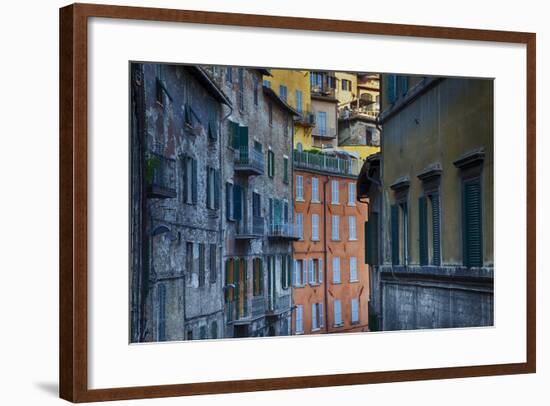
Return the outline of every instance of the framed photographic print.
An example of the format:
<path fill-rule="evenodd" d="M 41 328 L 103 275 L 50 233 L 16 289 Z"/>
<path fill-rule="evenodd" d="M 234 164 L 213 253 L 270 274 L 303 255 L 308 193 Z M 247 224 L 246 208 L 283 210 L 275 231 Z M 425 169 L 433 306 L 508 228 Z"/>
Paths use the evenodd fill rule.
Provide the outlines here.
<path fill-rule="evenodd" d="M 60 9 L 60 397 L 75 402 L 114 400 L 525 373 L 535 372 L 535 34 L 435 27 L 99 5 L 75 4 Z"/>

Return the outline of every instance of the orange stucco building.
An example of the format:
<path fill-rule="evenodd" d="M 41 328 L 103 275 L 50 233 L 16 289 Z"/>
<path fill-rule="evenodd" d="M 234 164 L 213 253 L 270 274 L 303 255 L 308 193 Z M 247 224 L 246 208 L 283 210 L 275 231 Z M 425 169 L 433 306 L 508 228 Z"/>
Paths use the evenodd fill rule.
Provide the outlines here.
<path fill-rule="evenodd" d="M 294 186 L 295 220 L 300 240 L 293 242 L 293 301 L 292 334 L 307 334 L 368 331 L 368 308 L 369 286 L 368 267 L 365 263 L 364 252 L 364 222 L 367 217 L 367 204 L 357 201 L 355 186 L 356 173 L 361 162 L 338 157 L 306 156 L 306 152 L 300 153 L 295 151 L 294 164 Z"/>

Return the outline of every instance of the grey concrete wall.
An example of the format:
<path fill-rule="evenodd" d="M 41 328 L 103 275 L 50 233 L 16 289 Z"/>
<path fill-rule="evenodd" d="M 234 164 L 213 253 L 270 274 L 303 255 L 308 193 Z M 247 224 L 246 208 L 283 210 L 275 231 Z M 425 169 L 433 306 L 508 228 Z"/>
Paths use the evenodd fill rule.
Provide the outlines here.
<path fill-rule="evenodd" d="M 382 306 L 382 330 L 399 330 L 422 329 L 493 326 L 493 273 L 491 268 L 480 269 L 477 275 L 468 275 L 468 270 L 459 268 L 445 267 L 415 267 L 407 269 L 402 269 L 382 266 L 377 270 L 380 283 Z"/>

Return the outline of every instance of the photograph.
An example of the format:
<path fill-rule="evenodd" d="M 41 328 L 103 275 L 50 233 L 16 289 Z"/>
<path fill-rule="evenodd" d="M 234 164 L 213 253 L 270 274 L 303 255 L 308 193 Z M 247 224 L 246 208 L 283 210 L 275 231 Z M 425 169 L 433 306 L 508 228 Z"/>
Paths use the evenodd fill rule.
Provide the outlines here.
<path fill-rule="evenodd" d="M 494 274 L 493 251 L 493 79 L 412 75 L 403 73 L 330 71 L 283 68 L 199 65 L 133 61 L 129 63 L 130 161 L 129 234 L 129 343 L 345 333 L 361 333 L 424 329 L 493 327 L 493 297 Z"/>

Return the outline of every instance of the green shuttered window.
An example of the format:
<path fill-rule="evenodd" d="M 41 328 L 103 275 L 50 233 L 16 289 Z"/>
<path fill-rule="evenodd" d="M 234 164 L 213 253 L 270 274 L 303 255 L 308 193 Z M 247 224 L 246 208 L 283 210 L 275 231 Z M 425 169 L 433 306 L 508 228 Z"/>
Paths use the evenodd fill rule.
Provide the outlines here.
<path fill-rule="evenodd" d="M 437 266 L 441 265 L 441 259 L 440 226 L 440 199 L 438 193 L 431 194 L 432 210 L 432 228 L 433 250 L 433 265 Z"/>
<path fill-rule="evenodd" d="M 482 267 L 482 238 L 481 193 L 481 183 L 479 178 L 464 181 L 463 190 L 463 255 L 464 265 L 468 267 Z"/>
<path fill-rule="evenodd" d="M 399 208 L 397 204 L 391 205 L 391 245 L 392 265 L 399 265 Z"/>
<path fill-rule="evenodd" d="M 427 211 L 428 213 L 427 197 L 422 195 L 419 199 L 419 255 L 420 265 L 428 265 L 429 261 L 428 246 L 428 218 Z"/>

